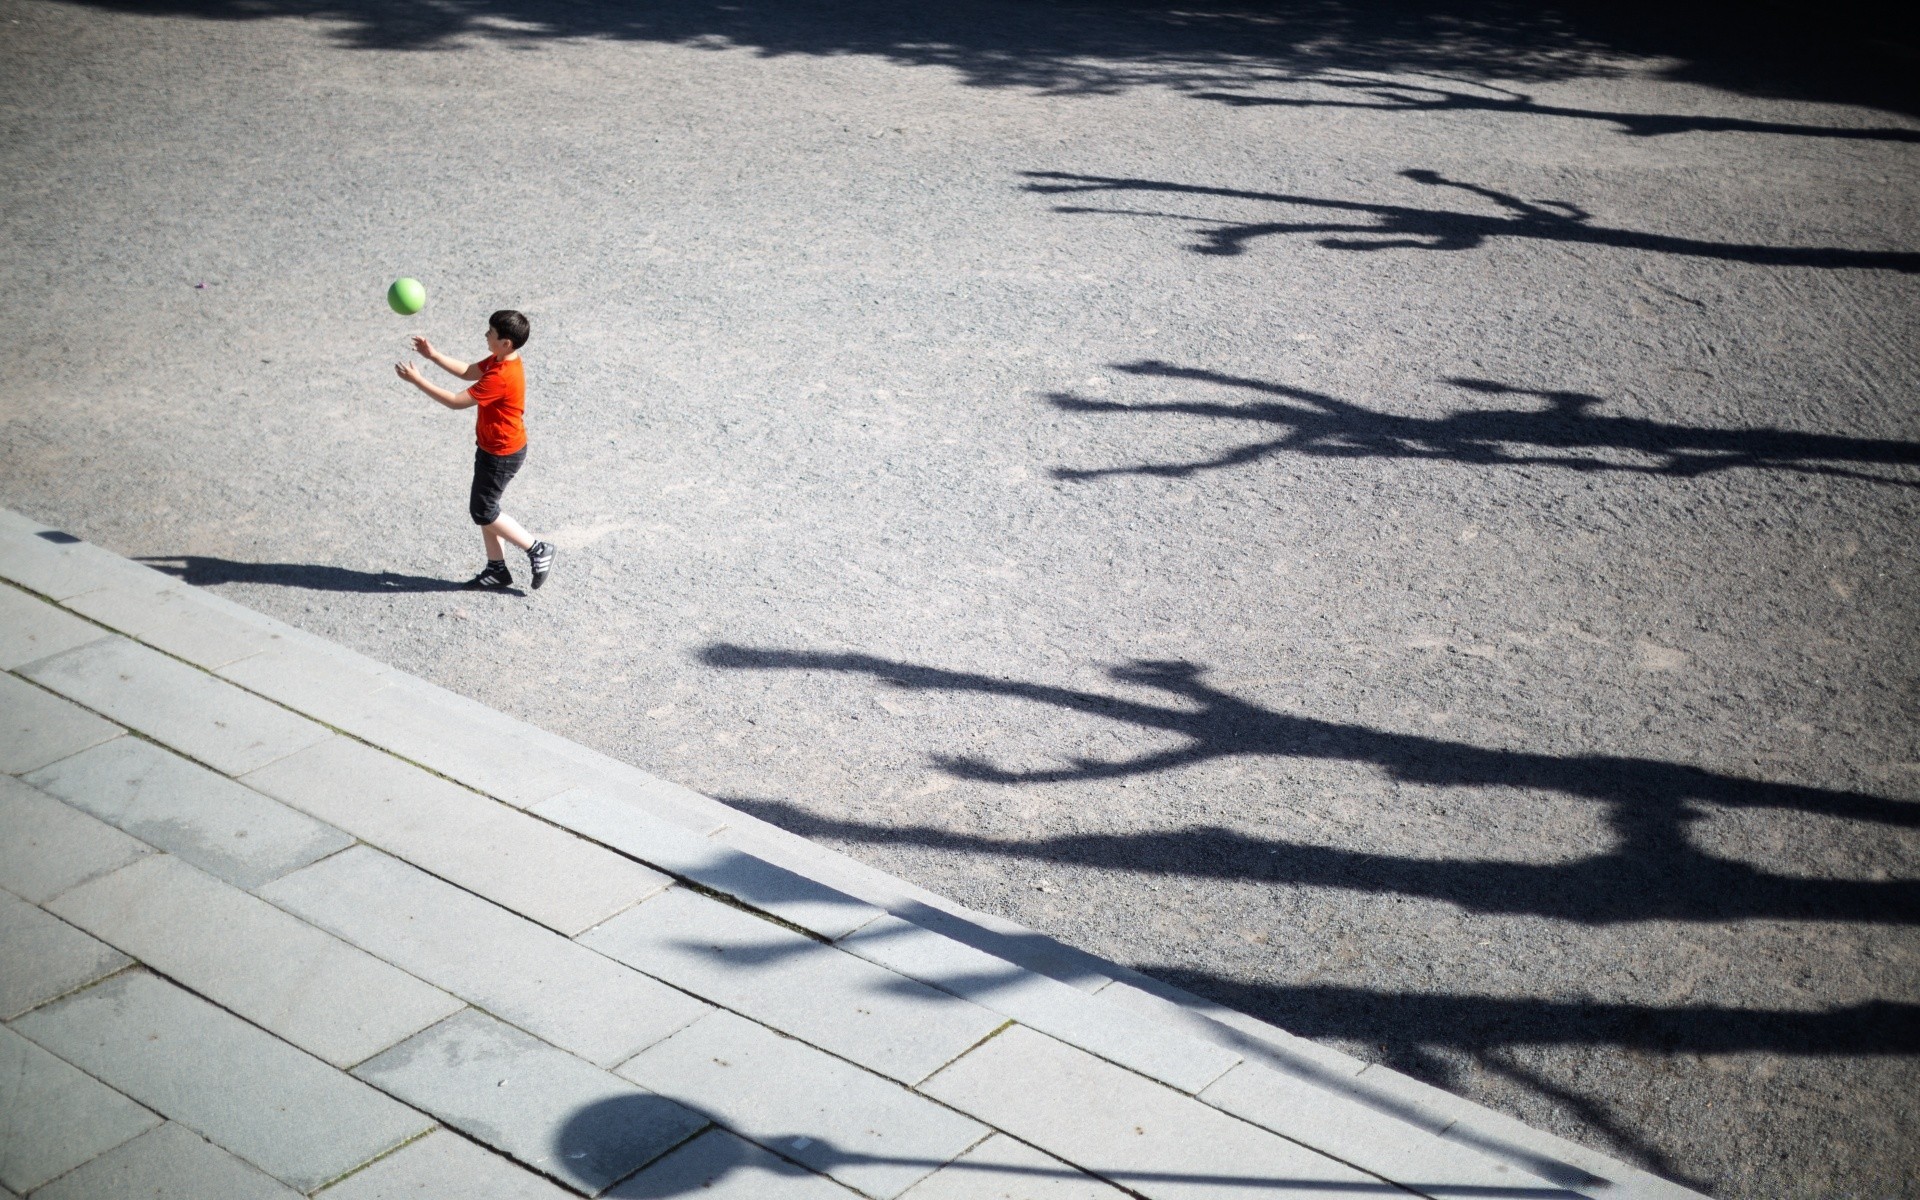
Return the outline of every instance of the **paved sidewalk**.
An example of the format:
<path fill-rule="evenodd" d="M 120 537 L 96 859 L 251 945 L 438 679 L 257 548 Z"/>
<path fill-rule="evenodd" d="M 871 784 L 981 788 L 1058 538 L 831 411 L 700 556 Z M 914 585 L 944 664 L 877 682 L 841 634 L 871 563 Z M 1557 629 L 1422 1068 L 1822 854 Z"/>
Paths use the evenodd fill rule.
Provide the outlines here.
<path fill-rule="evenodd" d="M 1654 1198 L 1695 1194 L 1386 1070 L 1333 1052 L 924 892 L 700 796 L 1 509 L 0 513 L 0 1064 L 0 1198 L 239 1197 L 638 1197 L 1094 1200 L 1368 1196 Z"/>

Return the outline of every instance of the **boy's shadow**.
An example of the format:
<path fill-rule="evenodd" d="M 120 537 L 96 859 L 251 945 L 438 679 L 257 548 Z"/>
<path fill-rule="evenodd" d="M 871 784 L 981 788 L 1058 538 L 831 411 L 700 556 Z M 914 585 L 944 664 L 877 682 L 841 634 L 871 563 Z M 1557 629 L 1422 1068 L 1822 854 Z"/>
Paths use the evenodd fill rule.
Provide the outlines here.
<path fill-rule="evenodd" d="M 309 564 L 240 562 L 208 556 L 150 556 L 138 560 L 196 587 L 235 583 L 255 583 L 327 591 L 359 593 L 419 593 L 468 591 L 462 581 L 387 572 L 367 572 L 331 566 Z M 518 587 L 490 590 L 497 594 L 524 595 Z"/>

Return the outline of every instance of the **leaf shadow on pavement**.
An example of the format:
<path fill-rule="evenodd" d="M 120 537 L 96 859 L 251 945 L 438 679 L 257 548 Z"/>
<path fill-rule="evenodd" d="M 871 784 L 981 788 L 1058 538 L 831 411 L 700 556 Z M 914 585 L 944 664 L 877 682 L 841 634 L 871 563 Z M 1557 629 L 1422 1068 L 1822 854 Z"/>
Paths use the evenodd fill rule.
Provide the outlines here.
<path fill-rule="evenodd" d="M 1273 399 L 1240 402 L 1192 401 L 1122 403 L 1055 391 L 1047 400 L 1062 411 L 1107 414 L 1180 414 L 1273 425 L 1284 432 L 1204 459 L 1098 468 L 1055 468 L 1054 478 L 1083 481 L 1119 474 L 1183 478 L 1288 453 L 1331 458 L 1392 458 L 1441 460 L 1473 465 L 1559 468 L 1579 472 L 1628 472 L 1689 478 L 1735 469 L 1767 469 L 1837 477 L 1915 488 L 1920 480 L 1861 470 L 1861 466 L 1920 467 L 1920 443 L 1764 428 L 1719 429 L 1595 413 L 1605 399 L 1581 392 L 1525 388 L 1487 380 L 1452 378 L 1446 383 L 1481 395 L 1527 397 L 1541 402 L 1537 408 L 1460 409 L 1440 417 L 1400 416 L 1302 388 L 1152 360 L 1112 364 L 1113 369 L 1131 375 L 1240 389 Z"/>
<path fill-rule="evenodd" d="M 1478 249 L 1497 238 L 1521 238 L 1773 266 L 1920 272 L 1920 252 L 1722 242 L 1596 224 L 1585 208 L 1564 200 L 1529 200 L 1485 185 L 1451 180 L 1430 169 L 1408 169 L 1401 176 L 1424 186 L 1443 187 L 1480 197 L 1502 211 L 1496 214 L 1200 185 L 1153 179 L 1086 175 L 1057 171 L 1024 171 L 1027 191 L 1044 195 L 1153 194 L 1264 202 L 1301 210 L 1298 220 L 1248 221 L 1169 211 L 1057 204 L 1054 212 L 1135 217 L 1179 222 L 1197 226 L 1200 240 L 1187 247 L 1196 254 L 1237 257 L 1260 238 L 1285 235 L 1316 235 L 1316 245 L 1355 253 L 1399 249 L 1451 252 Z"/>
<path fill-rule="evenodd" d="M 370 572 L 319 564 L 249 562 L 190 555 L 147 556 L 138 560 L 189 584 L 202 587 L 229 584 L 262 584 L 311 590 L 356 593 L 420 593 L 468 591 L 463 581 L 389 572 Z M 523 595 L 519 588 L 503 588 L 474 594 Z"/>
<path fill-rule="evenodd" d="M 235 21 L 299 18 L 326 21 L 338 46 L 349 50 L 446 50 L 474 38 L 530 48 L 543 42 L 588 39 L 643 41 L 716 50 L 742 48 L 766 57 L 868 55 L 903 66 L 948 68 L 969 86 L 1029 88 L 1056 94 L 1110 94 L 1143 86 L 1196 90 L 1274 79 L 1285 83 L 1320 70 L 1422 72 L 1528 81 L 1617 76 L 1630 61 L 1674 79 L 1750 95 L 1861 104 L 1908 112 L 1919 110 L 1905 56 L 1915 35 L 1911 16 L 1891 20 L 1863 0 L 1838 0 L 1804 12 L 1799 5 L 1603 3 L 1574 0 L 1550 8 L 1474 0 L 974 0 L 938 5 L 901 4 L 890 0 L 794 0 L 778 3 L 733 3 L 728 0 L 461 0 L 67 0 L 85 6 L 139 14 Z"/>
<path fill-rule="evenodd" d="M 1863 793 L 1741 778 L 1678 763 L 1610 755 L 1554 755 L 1488 747 L 1277 712 L 1207 684 L 1204 669 L 1190 662 L 1143 660 L 1108 669 L 1115 682 L 1166 693 L 1166 703 L 906 663 L 858 653 L 823 653 L 713 644 L 701 651 L 702 662 L 725 669 L 843 672 L 865 676 L 898 689 L 1003 695 L 1184 738 L 1184 745 L 1123 761 L 1080 760 L 1055 770 L 1013 771 L 977 758 L 937 758 L 934 765 L 957 778 L 1007 785 L 1120 779 L 1242 756 L 1331 760 L 1372 765 L 1396 781 L 1438 786 L 1496 786 L 1552 792 L 1602 803 L 1615 843 L 1588 858 L 1557 863 L 1409 858 L 1256 837 L 1221 827 L 1003 841 L 915 826 L 862 826 L 806 816 L 804 833 L 878 843 L 907 843 L 1154 874 L 1229 879 L 1417 896 L 1484 913 L 1529 914 L 1590 925 L 1652 920 L 1717 921 L 1764 919 L 1920 925 L 1920 880 L 1824 879 L 1778 874 L 1704 852 L 1689 841 L 1687 827 L 1714 807 L 1785 810 L 1905 829 L 1920 828 L 1920 804 Z M 805 815 L 796 809 L 757 814 L 791 827 Z"/>

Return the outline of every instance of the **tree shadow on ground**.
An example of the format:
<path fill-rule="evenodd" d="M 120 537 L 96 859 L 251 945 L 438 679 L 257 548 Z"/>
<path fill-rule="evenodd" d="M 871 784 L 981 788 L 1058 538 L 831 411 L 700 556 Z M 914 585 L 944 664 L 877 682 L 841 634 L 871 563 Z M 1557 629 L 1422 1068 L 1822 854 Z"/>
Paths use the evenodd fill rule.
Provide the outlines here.
<path fill-rule="evenodd" d="M 1623 1123 L 1608 1104 L 1549 1079 L 1517 1062 L 1511 1051 L 1532 1048 L 1618 1048 L 1662 1057 L 1759 1053 L 1799 1057 L 1909 1057 L 1920 1053 L 1920 1004 L 1877 1000 L 1813 1011 L 1744 1009 L 1710 1005 L 1668 1007 L 1594 1000 L 1396 992 L 1361 987 L 1253 983 L 1179 965 L 1134 964 L 1143 973 L 1306 1038 L 1376 1046 L 1383 1064 L 1440 1087 L 1459 1088 L 1458 1072 L 1442 1052 L 1455 1050 L 1523 1088 L 1544 1094 L 1634 1152 L 1651 1170 L 1706 1191 L 1707 1181 L 1689 1177 L 1661 1146 L 1661 1130 L 1638 1131 Z"/>
<path fill-rule="evenodd" d="M 1591 109 L 1543 103 L 1523 91 L 1490 82 L 1437 78 L 1432 83 L 1417 77 L 1377 77 L 1331 70 L 1306 74 L 1288 82 L 1301 86 L 1304 94 L 1278 95 L 1237 92 L 1197 92 L 1193 97 L 1234 107 L 1335 108 L 1402 114 L 1475 113 L 1556 118 L 1611 123 L 1625 136 L 1652 137 L 1691 133 L 1741 133 L 1914 143 L 1920 141 L 1920 129 L 1884 126 L 1840 126 L 1757 120 L 1706 115 L 1647 113 Z M 1311 95 L 1313 88 L 1336 90 L 1337 98 Z"/>
<path fill-rule="evenodd" d="M 893 0 L 795 0 L 779 3 L 718 0 L 220 0 L 68 0 L 88 6 L 137 13 L 234 21 L 300 17 L 328 22 L 345 49 L 440 50 L 477 37 L 526 48 L 561 39 L 629 40 L 780 55 L 868 55 L 906 66 L 947 67 L 972 86 L 1033 88 L 1056 93 L 1111 93 L 1145 85 L 1195 90 L 1331 70 L 1409 71 L 1539 81 L 1619 74 L 1630 60 L 1661 61 L 1666 75 L 1746 94 L 1828 100 L 1914 111 L 1914 88 L 1902 52 L 1915 22 L 1870 13 L 1863 0 L 1812 6 L 1682 5 L 1571 0 L 1556 6 L 1523 6 L 1492 0 L 983 0 L 941 5 L 904 4 Z"/>
<path fill-rule="evenodd" d="M 246 562 L 201 556 L 168 555 L 144 557 L 139 560 L 195 586 L 216 586 L 226 584 L 263 584 L 312 590 L 354 593 L 418 593 L 467 591 L 465 582 L 391 572 L 368 572 L 317 564 Z M 490 594 L 522 595 L 519 588 L 491 589 Z"/>
<path fill-rule="evenodd" d="M 1180 737 L 1185 744 L 1123 761 L 1076 760 L 1071 767 L 1016 772 L 976 758 L 936 757 L 935 765 L 958 778 L 1001 784 L 1053 783 L 1125 778 L 1244 756 L 1332 760 L 1371 765 L 1397 781 L 1436 786 L 1504 787 L 1551 792 L 1602 803 L 1614 844 L 1580 860 L 1550 863 L 1408 858 L 1255 837 L 1220 827 L 1117 835 L 1089 834 L 1010 842 L 911 826 L 871 827 L 769 809 L 758 814 L 813 835 L 872 842 L 904 842 L 1120 870 L 1407 895 L 1450 902 L 1470 911 L 1536 915 L 1594 925 L 1647 920 L 1715 921 L 1774 919 L 1920 925 L 1920 881 L 1805 878 L 1774 873 L 1701 851 L 1688 838 L 1688 827 L 1717 808 L 1785 810 L 1906 829 L 1920 828 L 1920 804 L 1861 793 L 1740 778 L 1675 763 L 1607 755 L 1553 755 L 1492 748 L 1275 712 L 1204 683 L 1202 667 L 1182 661 L 1138 661 L 1108 671 L 1116 682 L 1166 693 L 1167 704 L 904 663 L 868 655 L 761 649 L 716 643 L 702 651 L 705 664 L 730 669 L 826 671 L 860 674 L 900 689 L 971 693 L 1015 698 Z"/>
<path fill-rule="evenodd" d="M 1540 408 L 1462 409 L 1438 418 L 1394 415 L 1306 389 L 1153 360 L 1112 365 L 1127 374 L 1240 389 L 1276 399 L 1234 403 L 1195 401 L 1122 403 L 1057 392 L 1047 397 L 1054 406 L 1069 412 L 1113 414 L 1182 414 L 1273 425 L 1284 432 L 1205 459 L 1099 468 L 1055 468 L 1054 478 L 1084 481 L 1118 474 L 1183 478 L 1288 453 L 1331 458 L 1391 458 L 1439 460 L 1471 465 L 1551 467 L 1583 472 L 1627 472 L 1690 478 L 1735 469 L 1771 469 L 1920 488 L 1920 480 L 1861 470 L 1858 466 L 1920 467 L 1920 443 L 1771 429 L 1712 429 L 1639 418 L 1595 414 L 1603 398 L 1579 392 L 1523 388 L 1485 380 L 1454 378 L 1447 383 L 1482 395 L 1531 397 L 1543 403 Z"/>
<path fill-rule="evenodd" d="M 1331 249 L 1359 252 L 1399 249 L 1454 251 L 1478 249 L 1494 238 L 1516 238 L 1660 253 L 1768 266 L 1920 272 L 1920 253 L 1825 247 L 1788 247 L 1687 238 L 1594 224 L 1592 215 L 1571 201 L 1529 200 L 1487 186 L 1450 180 L 1431 170 L 1411 169 L 1400 175 L 1422 185 L 1451 188 L 1483 198 L 1504 211 L 1499 215 L 1197 185 L 1149 179 L 1084 175 L 1057 171 L 1025 171 L 1026 190 L 1039 194 L 1152 193 L 1259 201 L 1342 217 L 1270 222 L 1244 221 L 1154 210 L 1055 205 L 1055 212 L 1143 217 L 1199 225 L 1200 240 L 1189 247 L 1195 253 L 1217 256 L 1241 256 L 1253 240 L 1280 235 L 1317 235 L 1316 244 Z"/>

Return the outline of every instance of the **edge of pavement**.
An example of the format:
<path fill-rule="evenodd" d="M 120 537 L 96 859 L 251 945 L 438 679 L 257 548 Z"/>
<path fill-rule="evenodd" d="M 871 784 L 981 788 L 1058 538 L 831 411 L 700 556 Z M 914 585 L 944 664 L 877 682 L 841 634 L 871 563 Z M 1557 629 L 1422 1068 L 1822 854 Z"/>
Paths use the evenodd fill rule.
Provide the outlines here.
<path fill-rule="evenodd" d="M 132 638 L 225 681 L 814 937 L 1036 1029 L 1220 1109 L 1422 1194 L 1527 1197 L 1579 1195 L 1598 1200 L 1680 1200 L 1700 1194 L 1387 1068 L 1348 1056 L 998 917 L 974 911 L 678 784 L 594 751 L 1 507 L 0 578 L 106 629 Z M 1483 1178 L 1502 1182 L 1490 1187 L 1460 1185 Z"/>

